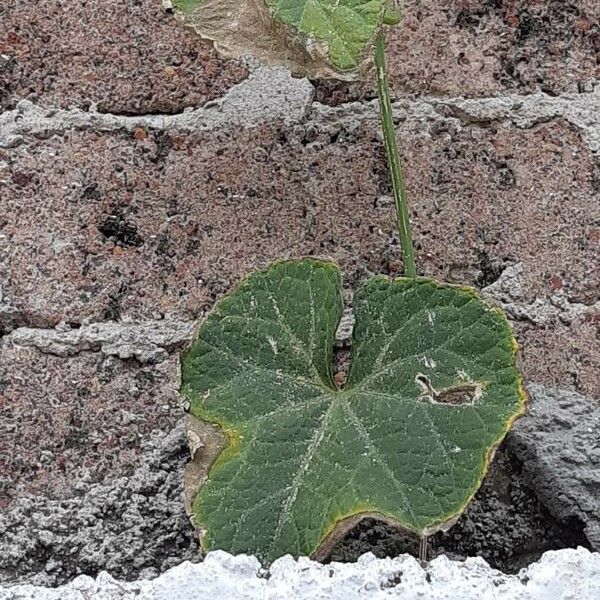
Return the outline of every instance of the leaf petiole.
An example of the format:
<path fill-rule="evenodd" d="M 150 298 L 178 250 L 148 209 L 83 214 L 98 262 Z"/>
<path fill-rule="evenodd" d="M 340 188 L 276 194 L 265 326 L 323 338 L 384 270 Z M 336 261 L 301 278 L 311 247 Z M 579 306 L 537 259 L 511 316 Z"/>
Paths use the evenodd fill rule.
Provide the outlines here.
<path fill-rule="evenodd" d="M 380 31 L 376 41 L 375 63 L 377 72 L 378 92 L 380 108 L 380 115 L 386 152 L 391 176 L 396 208 L 396 214 L 404 265 L 405 276 L 412 278 L 417 277 L 409 212 L 407 202 L 405 185 L 401 161 L 395 135 L 385 56 L 385 37 L 383 31 Z"/>

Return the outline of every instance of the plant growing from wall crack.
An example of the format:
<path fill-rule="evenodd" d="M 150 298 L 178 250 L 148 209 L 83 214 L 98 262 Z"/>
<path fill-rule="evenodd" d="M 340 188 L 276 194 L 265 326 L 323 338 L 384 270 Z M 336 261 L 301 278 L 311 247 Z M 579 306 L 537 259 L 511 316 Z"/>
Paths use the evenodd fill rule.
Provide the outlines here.
<path fill-rule="evenodd" d="M 335 334 L 343 311 L 340 272 L 332 262 L 310 258 L 278 262 L 250 276 L 214 307 L 182 361 L 182 389 L 190 402 L 193 424 L 190 429 L 193 450 L 202 454 L 201 487 L 193 501 L 194 520 L 202 527 L 204 548 L 256 554 L 267 563 L 284 554 L 326 556 L 336 541 L 364 516 L 373 516 L 425 538 L 430 534 L 451 526 L 469 503 L 486 473 L 495 449 L 525 407 L 525 396 L 516 364 L 516 344 L 505 315 L 485 303 L 474 290 L 417 277 L 404 181 L 394 129 L 385 60 L 384 25 L 399 19 L 384 0 L 174 0 L 178 15 L 229 57 L 252 53 L 267 62 L 284 64 L 297 73 L 309 76 L 355 78 L 374 51 L 383 135 L 394 192 L 405 276 L 401 278 L 374 277 L 363 284 L 354 297 L 353 308 L 356 317 L 348 382 L 339 389 L 331 376 Z M 221 443 L 207 443 L 206 424 L 216 425 L 221 433 Z"/>

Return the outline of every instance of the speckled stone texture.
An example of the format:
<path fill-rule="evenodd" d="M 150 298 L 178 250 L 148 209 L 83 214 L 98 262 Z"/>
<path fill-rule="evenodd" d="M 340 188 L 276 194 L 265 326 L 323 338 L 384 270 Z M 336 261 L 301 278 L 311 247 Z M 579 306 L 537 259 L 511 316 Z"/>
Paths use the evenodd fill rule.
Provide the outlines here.
<path fill-rule="evenodd" d="M 96 482 L 126 474 L 134 469 L 143 439 L 156 430 L 168 431 L 184 411 L 178 392 L 178 362 L 175 356 L 157 365 L 141 365 L 132 360 L 124 361 L 101 353 L 85 352 L 68 360 L 25 347 L 3 344 L 0 349 L 0 506 L 6 507 L 12 499 L 30 493 L 41 493 L 53 498 L 67 498 L 75 492 L 77 482 L 83 479 Z"/>
<path fill-rule="evenodd" d="M 532 91 L 539 89 L 556 93 L 576 89 L 578 85 L 599 78 L 600 34 L 599 26 L 600 8 L 595 0 L 453 0 L 441 4 L 410 0 L 403 3 L 406 17 L 402 30 L 395 30 L 391 48 L 393 76 L 397 90 L 407 89 L 413 92 L 452 95 L 489 95 L 507 90 Z M 412 66 L 400 57 L 411 56 Z"/>
<path fill-rule="evenodd" d="M 9 108 L 24 98 L 49 106 L 86 108 L 95 103 L 101 111 L 126 114 L 178 112 L 189 106 L 195 106 L 220 96 L 232 85 L 246 76 L 246 68 L 234 62 L 220 60 L 210 46 L 182 27 L 163 9 L 159 0 L 20 0 L 16 2 L 2 2 L 0 9 L 0 108 Z"/>

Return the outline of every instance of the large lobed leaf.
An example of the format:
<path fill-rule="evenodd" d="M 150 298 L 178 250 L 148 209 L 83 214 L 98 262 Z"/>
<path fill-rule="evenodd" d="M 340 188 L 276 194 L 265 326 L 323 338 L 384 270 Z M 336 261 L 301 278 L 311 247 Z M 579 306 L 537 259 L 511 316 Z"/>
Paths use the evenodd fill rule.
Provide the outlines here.
<path fill-rule="evenodd" d="M 269 63 L 283 64 L 298 74 L 319 77 L 353 78 L 365 58 L 366 50 L 384 21 L 388 0 L 169 0 L 182 20 L 193 27 L 201 36 L 214 42 L 218 50 L 224 55 L 237 58 L 249 54 Z"/>
<path fill-rule="evenodd" d="M 335 264 L 307 259 L 278 263 L 249 277 L 237 290 L 217 304 L 182 361 L 183 388 L 194 416 L 218 425 L 227 436 L 227 446 L 214 463 L 194 503 L 194 516 L 205 531 L 204 547 L 238 553 L 254 553 L 268 563 L 282 554 L 319 554 L 361 517 L 371 514 L 418 534 L 430 533 L 450 525 L 471 500 L 487 470 L 492 452 L 524 408 L 525 398 L 515 363 L 516 345 L 505 316 L 482 301 L 473 290 L 420 279 L 376 277 L 366 282 L 353 298 L 356 321 L 347 387 L 336 390 L 331 371 L 334 336 L 342 313 L 341 276 Z"/>

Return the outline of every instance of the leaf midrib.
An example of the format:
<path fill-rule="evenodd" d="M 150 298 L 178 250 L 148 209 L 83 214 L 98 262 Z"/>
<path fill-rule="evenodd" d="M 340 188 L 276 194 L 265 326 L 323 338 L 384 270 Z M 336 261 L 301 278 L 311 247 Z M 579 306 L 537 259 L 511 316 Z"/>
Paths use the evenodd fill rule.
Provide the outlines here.
<path fill-rule="evenodd" d="M 376 445 L 372 440 L 364 424 L 354 410 L 348 399 L 351 395 L 351 390 L 333 390 L 317 398 L 312 399 L 307 402 L 325 399 L 331 400 L 323 414 L 321 424 L 316 430 L 306 451 L 287 491 L 278 520 L 272 539 L 270 549 L 272 551 L 286 521 L 292 514 L 292 509 L 297 499 L 299 491 L 305 480 L 315 454 L 320 444 L 326 435 L 329 418 L 334 409 L 339 408 L 346 411 L 352 422 L 352 427 L 356 430 L 358 437 L 362 439 L 366 449 L 373 458 L 384 470 L 391 483 L 395 487 L 402 497 L 405 505 L 402 509 L 406 509 L 412 520 L 416 523 L 416 516 L 410 507 L 410 503 L 406 494 L 406 487 L 395 476 L 392 469 L 382 457 Z M 277 412 L 283 412 L 283 409 L 271 412 L 270 417 Z M 292 407 L 286 407 L 288 410 Z"/>
<path fill-rule="evenodd" d="M 289 489 L 289 493 L 283 503 L 273 535 L 270 550 L 272 550 L 281 532 L 286 521 L 292 513 L 292 508 L 297 499 L 298 492 L 303 482 L 302 474 L 306 475 L 311 465 L 314 455 L 325 436 L 329 417 L 335 404 L 335 395 L 334 400 L 329 404 L 322 417 L 322 421 L 316 430 L 302 459 L 298 469 L 292 480 L 292 483 Z"/>

